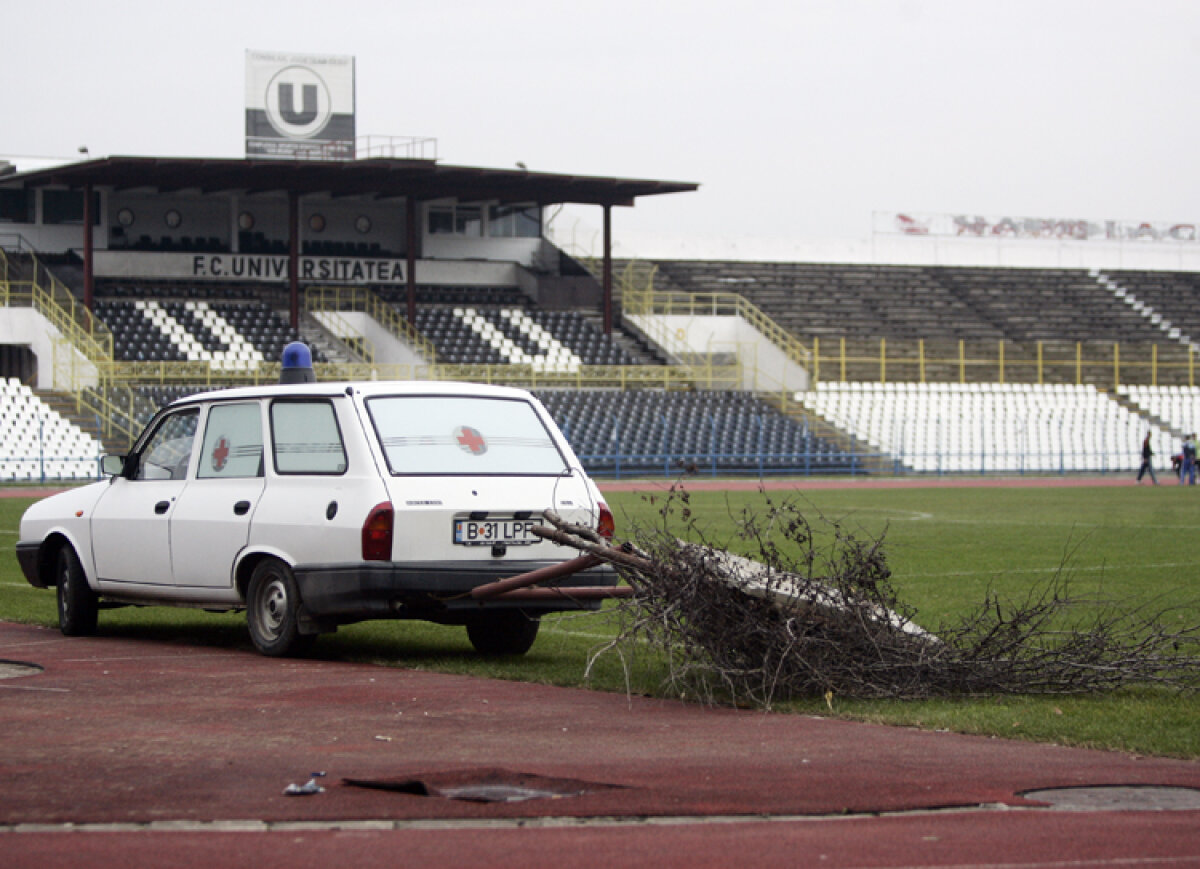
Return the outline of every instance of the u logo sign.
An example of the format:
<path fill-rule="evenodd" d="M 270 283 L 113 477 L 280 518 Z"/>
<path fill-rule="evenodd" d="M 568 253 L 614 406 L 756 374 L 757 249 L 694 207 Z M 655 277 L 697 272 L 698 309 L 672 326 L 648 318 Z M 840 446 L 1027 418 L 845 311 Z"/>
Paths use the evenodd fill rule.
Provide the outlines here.
<path fill-rule="evenodd" d="M 289 66 L 278 72 L 267 85 L 266 100 L 266 115 L 272 127 L 282 136 L 300 139 L 313 137 L 327 125 L 332 113 L 331 99 L 328 87 L 320 77 L 307 66 Z"/>
<path fill-rule="evenodd" d="M 279 82 L 278 91 L 279 112 L 283 122 L 292 127 L 304 127 L 316 119 L 318 112 L 317 87 L 312 84 L 302 84 L 302 107 L 298 112 L 295 107 L 294 85 L 289 82 Z"/>

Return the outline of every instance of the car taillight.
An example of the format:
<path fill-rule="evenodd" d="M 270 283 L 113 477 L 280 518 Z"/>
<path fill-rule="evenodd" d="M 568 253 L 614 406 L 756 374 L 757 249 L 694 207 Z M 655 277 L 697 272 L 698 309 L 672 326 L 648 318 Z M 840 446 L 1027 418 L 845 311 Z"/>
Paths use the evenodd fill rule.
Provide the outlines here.
<path fill-rule="evenodd" d="M 362 557 L 364 561 L 391 561 L 394 520 L 394 511 L 391 502 L 383 502 L 373 507 L 364 522 L 362 529 Z"/>
<path fill-rule="evenodd" d="M 597 532 L 601 537 L 608 538 L 612 538 L 615 533 L 615 520 L 612 513 L 605 503 L 599 501 L 598 506 L 598 517 Z"/>

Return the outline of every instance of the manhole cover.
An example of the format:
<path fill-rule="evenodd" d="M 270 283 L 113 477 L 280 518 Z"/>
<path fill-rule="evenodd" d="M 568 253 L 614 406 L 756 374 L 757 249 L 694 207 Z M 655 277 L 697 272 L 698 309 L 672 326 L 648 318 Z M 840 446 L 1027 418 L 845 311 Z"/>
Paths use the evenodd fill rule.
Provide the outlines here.
<path fill-rule="evenodd" d="M 1020 794 L 1028 800 L 1048 803 L 1055 809 L 1104 811 L 1125 810 L 1200 810 L 1200 789 L 1188 787 L 1135 785 L 1119 786 L 1100 786 L 1057 788 L 1027 791 Z"/>
<path fill-rule="evenodd" d="M 38 665 L 25 662 L 6 660 L 0 660 L 0 679 L 14 678 L 35 675 L 41 673 L 43 668 Z"/>

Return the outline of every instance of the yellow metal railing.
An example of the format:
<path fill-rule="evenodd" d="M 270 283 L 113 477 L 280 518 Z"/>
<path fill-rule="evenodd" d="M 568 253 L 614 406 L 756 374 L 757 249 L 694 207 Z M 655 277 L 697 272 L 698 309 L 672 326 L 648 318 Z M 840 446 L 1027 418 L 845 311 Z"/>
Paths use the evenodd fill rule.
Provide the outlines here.
<path fill-rule="evenodd" d="M 437 354 L 433 344 L 421 334 L 387 302 L 365 287 L 344 286 L 308 287 L 305 296 L 305 311 L 337 316 L 339 312 L 362 312 L 372 318 L 394 336 L 414 347 L 423 358 L 432 363 L 437 361 Z M 339 319 L 351 333 L 355 332 L 344 319 Z M 368 347 L 371 343 L 359 333 L 359 337 Z M 373 360 L 374 352 L 371 346 L 369 361 Z"/>
<path fill-rule="evenodd" d="M 375 363 L 376 355 L 375 346 L 373 342 L 357 329 L 344 317 L 340 309 L 316 310 L 309 309 L 309 313 L 319 320 L 325 327 L 331 331 L 363 361 L 369 364 Z"/>
<path fill-rule="evenodd" d="M 686 366 L 581 366 L 573 371 L 547 371 L 531 365 L 379 364 L 358 363 L 318 363 L 313 366 L 318 380 L 326 382 L 399 380 L 476 382 L 525 388 L 599 388 L 622 389 L 648 388 L 681 389 L 691 388 L 722 389 L 741 381 L 741 365 L 709 366 L 707 380 L 696 380 L 694 369 Z M 208 363 L 176 362 L 116 362 L 107 369 L 108 382 L 132 385 L 185 385 L 208 389 L 278 382 L 280 367 L 278 362 L 260 363 L 256 368 L 240 370 L 214 370 Z"/>
<path fill-rule="evenodd" d="M 814 386 L 819 380 L 926 381 L 1052 382 L 1097 383 L 1116 388 L 1127 381 L 1155 385 L 1162 383 L 1196 385 L 1196 354 L 1189 345 L 1037 342 L 1031 345 L 1017 345 L 1010 342 L 947 342 L 877 338 L 869 340 L 827 339 L 824 347 L 816 336 L 808 346 L 739 294 L 664 292 L 653 288 L 657 269 L 630 262 L 613 279 L 621 287 L 623 311 L 633 317 L 649 338 L 680 359 L 690 352 L 685 335 L 668 327 L 662 315 L 734 315 L 742 317 L 797 364 L 809 370 Z M 757 365 L 744 344 L 736 347 L 743 366 L 752 373 Z M 753 378 L 755 389 L 762 390 L 761 372 Z"/>
<path fill-rule="evenodd" d="M 906 382 L 1091 383 L 1115 389 L 1126 382 L 1147 385 L 1196 385 L 1196 354 L 1191 345 L 1037 342 L 1031 346 L 1002 341 L 984 342 L 960 340 L 935 344 L 932 349 L 926 339 L 905 340 L 881 338 L 856 340 L 844 338 L 813 340 L 812 381 Z"/>
<path fill-rule="evenodd" d="M 626 317 L 637 324 L 649 338 L 676 359 L 692 365 L 695 375 L 702 379 L 713 379 L 695 368 L 697 364 L 712 364 L 719 350 L 733 354 L 748 377 L 742 383 L 726 384 L 724 388 L 747 388 L 757 391 L 789 392 L 788 386 L 779 378 L 768 374 L 758 362 L 757 344 L 750 342 L 733 342 L 716 348 L 711 344 L 698 351 L 689 340 L 686 328 L 671 328 L 666 317 L 728 316 L 740 318 L 781 351 L 790 362 L 804 369 L 811 369 L 813 362 L 811 351 L 749 300 L 735 293 L 690 293 L 654 290 L 655 268 L 637 270 L 634 262 L 630 262 L 620 275 L 622 307 Z"/>
<path fill-rule="evenodd" d="M 392 306 L 367 289 L 359 287 L 312 287 L 306 292 L 304 304 L 306 312 L 334 317 L 346 312 L 362 312 L 417 349 L 426 362 L 415 364 L 383 364 L 367 360 L 345 363 L 318 363 L 313 367 L 320 381 L 384 380 L 461 381 L 534 388 L 682 389 L 687 388 L 726 389 L 741 382 L 743 371 L 741 363 L 721 365 L 708 360 L 701 365 L 640 366 L 580 366 L 570 371 L 554 371 L 535 365 L 469 365 L 440 363 L 433 345 L 413 328 Z M 216 369 L 207 362 L 143 362 L 111 361 L 101 366 L 101 384 L 152 385 L 186 385 L 207 389 L 278 382 L 279 362 L 264 362 L 235 369 Z M 348 321 L 340 325 L 348 335 L 357 332 Z"/>
<path fill-rule="evenodd" d="M 690 293 L 657 291 L 651 288 L 632 288 L 622 294 L 624 313 L 633 315 L 732 316 L 740 317 L 781 350 L 795 364 L 808 368 L 812 363 L 812 352 L 789 332 L 779 325 L 757 306 L 739 294 L 731 293 Z"/>
<path fill-rule="evenodd" d="M 13 280 L 16 268 L 5 254 L 0 250 L 0 306 L 31 307 L 43 316 L 60 334 L 51 343 L 54 382 L 73 395 L 77 411 L 96 415 L 103 437 L 132 441 L 138 429 L 134 414 L 104 397 L 112 384 L 113 359 L 113 336 L 104 323 L 94 316 L 33 254 L 29 254 L 28 275 L 19 280 Z"/>
<path fill-rule="evenodd" d="M 44 316 L 68 342 L 93 363 L 102 363 L 113 358 L 113 339 L 110 331 L 52 275 L 38 264 L 31 279 L 0 281 L 0 306 L 32 307 Z"/>
<path fill-rule="evenodd" d="M 77 411 L 94 415 L 97 420 L 101 437 L 107 442 L 126 450 L 131 447 L 141 428 L 137 415 L 134 390 L 129 386 L 123 384 L 94 389 L 81 389 L 76 394 Z"/>

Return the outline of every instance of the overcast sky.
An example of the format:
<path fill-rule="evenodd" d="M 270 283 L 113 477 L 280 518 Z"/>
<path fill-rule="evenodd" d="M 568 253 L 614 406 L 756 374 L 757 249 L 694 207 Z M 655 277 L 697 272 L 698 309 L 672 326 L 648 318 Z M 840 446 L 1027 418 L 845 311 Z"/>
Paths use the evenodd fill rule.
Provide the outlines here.
<path fill-rule="evenodd" d="M 698 193 L 656 197 L 614 212 L 614 233 L 629 246 L 640 237 L 823 239 L 868 237 L 874 211 L 1196 222 L 1200 217 L 1200 120 L 1195 95 L 1200 79 L 1200 3 L 1193 0 L 834 0 L 749 3 L 635 0 L 440 2 L 328 0 L 91 3 L 44 0 L 5 6 L 0 41 L 0 77 L 6 98 L 0 154 L 25 168 L 29 157 L 75 157 L 81 144 L 93 155 L 244 156 L 245 50 L 353 55 L 356 59 L 357 133 L 434 137 L 444 163 L 605 175 L 699 182 Z"/>

